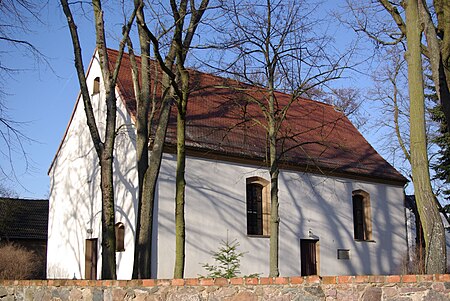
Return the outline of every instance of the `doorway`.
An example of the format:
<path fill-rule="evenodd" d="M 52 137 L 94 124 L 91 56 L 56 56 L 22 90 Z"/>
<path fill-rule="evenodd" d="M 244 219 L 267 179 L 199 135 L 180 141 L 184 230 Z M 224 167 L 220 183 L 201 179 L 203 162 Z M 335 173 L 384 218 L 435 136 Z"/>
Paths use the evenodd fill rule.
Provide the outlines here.
<path fill-rule="evenodd" d="M 300 239 L 301 265 L 301 276 L 317 275 L 318 258 L 317 249 L 317 244 L 318 240 L 304 239 Z"/>
<path fill-rule="evenodd" d="M 97 278 L 97 260 L 98 256 L 97 251 L 97 245 L 98 241 L 97 237 L 92 239 L 86 239 L 85 260 L 85 279 L 92 280 L 96 280 Z"/>

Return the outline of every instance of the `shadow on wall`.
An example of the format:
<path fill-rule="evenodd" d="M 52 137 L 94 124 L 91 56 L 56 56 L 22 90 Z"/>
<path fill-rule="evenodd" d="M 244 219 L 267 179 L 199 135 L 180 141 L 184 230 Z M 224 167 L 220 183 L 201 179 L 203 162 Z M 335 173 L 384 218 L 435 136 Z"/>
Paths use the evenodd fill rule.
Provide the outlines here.
<path fill-rule="evenodd" d="M 299 235 L 306 235 L 308 229 L 313 229 L 314 233 L 318 233 L 320 240 L 321 256 L 328 256 L 336 259 L 338 249 L 350 249 L 350 260 L 335 261 L 343 273 L 350 275 L 363 274 L 391 274 L 397 272 L 400 267 L 402 254 L 406 247 L 404 228 L 403 202 L 401 198 L 401 193 L 388 193 L 388 186 L 383 184 L 374 184 L 354 181 L 346 179 L 324 178 L 305 173 L 301 176 L 287 176 L 293 173 L 282 173 L 283 180 L 286 184 L 285 188 L 290 200 L 294 200 L 294 207 L 284 212 L 287 216 L 295 217 L 301 221 L 297 223 L 290 223 L 290 219 L 282 216 L 281 223 L 294 238 Z M 373 231 L 373 241 L 358 241 L 354 239 L 353 223 L 352 190 L 362 189 L 370 193 Z M 330 266 L 322 266 L 321 271 L 328 271 Z M 280 199 L 280 208 L 284 207 L 283 203 Z"/>
<path fill-rule="evenodd" d="M 49 173 L 51 179 L 50 196 L 50 206 L 48 266 L 49 277 L 56 278 L 84 278 L 85 252 L 86 239 L 98 238 L 97 251 L 98 256 L 97 265 L 97 277 L 101 273 L 101 205 L 100 172 L 99 161 L 87 126 L 81 99 L 77 104 L 68 130 Z M 116 222 L 121 222 L 125 225 L 127 245 L 134 245 L 137 190 L 137 178 L 135 168 L 135 136 L 130 115 L 122 108 L 117 114 L 117 132 L 113 165 L 114 175 Z M 104 136 L 105 122 L 105 108 L 99 106 L 103 91 L 92 96 L 92 100 L 100 134 Z M 127 259 L 134 254 L 132 246 L 123 252 L 116 253 L 118 266 L 129 266 Z M 124 259 L 126 264 L 121 264 Z M 119 102 L 118 108 L 122 107 Z"/>
<path fill-rule="evenodd" d="M 136 165 L 136 138 L 135 129 L 130 115 L 124 113 L 124 110 L 118 110 L 118 115 L 117 117 L 121 124 L 118 128 L 116 137 L 115 150 L 115 159 L 113 163 L 116 212 L 115 221 L 124 223 L 125 229 L 125 251 L 116 253 L 117 257 L 116 260 L 118 268 L 117 273 L 123 278 L 131 278 L 134 253 L 135 229 L 137 211 L 138 195 L 138 181 Z"/>
<path fill-rule="evenodd" d="M 226 240 L 228 234 L 230 239 L 237 239 L 240 244 L 240 250 L 244 252 L 260 248 L 266 250 L 268 246 L 268 239 L 248 239 L 246 232 L 246 220 L 242 214 L 245 210 L 245 200 L 242 196 L 241 191 L 236 192 L 236 185 L 245 192 L 245 176 L 237 179 L 234 170 L 240 170 L 241 166 L 226 162 L 230 168 L 221 170 L 219 182 L 213 175 L 218 174 L 216 169 L 222 164 L 207 160 L 200 161 L 195 159 L 189 158 L 187 162 L 186 175 L 187 186 L 186 195 L 186 277 L 196 277 L 200 274 L 206 272 L 201 267 L 203 263 L 210 262 L 212 257 L 210 251 L 217 250 L 222 240 Z M 166 155 L 164 165 L 159 181 L 160 192 L 164 191 L 163 195 L 159 194 L 158 227 L 160 240 L 159 245 L 164 247 L 164 253 L 160 253 L 159 258 L 162 274 L 158 277 L 166 277 L 172 275 L 174 260 L 174 239 L 175 235 L 174 218 L 174 188 L 175 156 Z M 242 260 L 242 272 L 246 274 L 265 271 L 260 269 L 267 262 L 266 258 L 261 258 L 253 252 L 248 252 Z M 251 273 L 246 269 L 252 269 Z"/>
<path fill-rule="evenodd" d="M 96 175 L 100 169 L 93 146 L 86 128 L 81 127 L 69 130 L 58 155 L 55 159 L 50 175 L 51 179 L 50 196 L 49 235 L 48 266 L 48 278 L 72 277 L 81 278 L 84 270 L 84 245 L 85 239 L 101 234 L 97 223 L 101 220 L 100 209 L 94 201 L 99 189 L 99 180 Z"/>
<path fill-rule="evenodd" d="M 289 265 L 280 264 L 290 273 L 299 273 L 300 262 L 299 239 L 306 237 L 310 227 L 319 235 L 322 256 L 336 258 L 336 248 L 351 249 L 351 260 L 341 265 L 347 274 L 380 273 L 391 272 L 397 258 L 390 253 L 399 247 L 394 246 L 403 235 L 396 230 L 397 221 L 392 218 L 399 209 L 387 201 L 391 198 L 386 185 L 365 183 L 342 179 L 330 178 L 304 173 L 282 172 L 280 178 L 280 259 L 292 258 Z M 267 168 L 189 158 L 186 169 L 186 223 L 187 253 L 186 266 L 187 276 L 191 276 L 188 271 L 197 271 L 202 263 L 211 261 L 210 250 L 216 250 L 227 234 L 241 243 L 242 250 L 248 252 L 243 259 L 242 268 L 244 273 L 268 273 L 268 238 L 248 237 L 246 223 L 246 177 L 261 176 L 268 180 Z M 52 243 L 49 252 L 49 278 L 68 273 L 83 279 L 85 239 L 97 237 L 101 243 L 101 217 L 99 163 L 87 127 L 81 126 L 69 130 L 51 172 L 51 213 L 49 232 Z M 116 222 L 122 222 L 129 231 L 126 245 L 133 245 L 135 233 L 134 229 L 137 203 L 137 177 L 135 167 L 135 134 L 132 126 L 122 126 L 118 132 L 114 164 L 114 179 L 116 203 Z M 167 239 L 175 237 L 174 216 L 174 191 L 175 159 L 173 155 L 166 155 L 158 186 L 153 233 L 154 241 L 153 250 L 161 259 L 167 252 L 170 263 L 159 261 L 156 255 L 152 260 L 152 274 L 156 275 L 159 265 L 171 265 L 167 270 L 173 271 L 174 240 Z M 354 242 L 351 203 L 352 190 L 363 189 L 370 193 L 371 199 L 374 242 Z M 129 115 L 119 111 L 118 119 L 127 125 L 133 124 Z M 73 124 L 85 124 L 82 110 L 77 110 Z M 118 267 L 125 266 L 130 257 L 124 253 L 118 256 Z M 159 244 L 164 245 L 164 250 L 157 250 Z M 97 269 L 101 269 L 100 256 Z M 105 124 L 100 123 L 100 132 Z M 287 273 L 281 270 L 282 276 Z"/>
<path fill-rule="evenodd" d="M 340 264 L 340 274 L 369 274 L 394 273 L 401 263 L 401 253 L 405 246 L 402 200 L 392 200 L 402 195 L 394 192 L 387 185 L 359 182 L 345 179 L 329 178 L 303 173 L 282 172 L 280 190 L 280 266 L 282 275 L 298 275 L 300 271 L 300 254 L 299 247 L 300 239 L 308 237 L 308 230 L 312 228 L 320 240 L 320 250 L 322 258 L 330 257 L 322 263 Z M 242 261 L 242 273 L 268 273 L 268 238 L 248 237 L 246 231 L 245 175 L 263 174 L 267 179 L 267 173 L 263 169 L 235 164 L 189 158 L 186 176 L 187 183 L 186 198 L 186 226 L 187 248 L 186 267 L 187 277 L 198 276 L 191 271 L 198 271 L 202 263 L 211 261 L 210 250 L 216 250 L 227 234 L 240 242 L 240 250 L 247 251 Z M 371 194 L 373 234 L 374 241 L 355 241 L 353 230 L 352 190 L 365 189 Z M 160 204 L 159 219 L 159 230 L 170 237 L 174 237 L 173 205 Z M 175 168 L 175 159 L 172 155 L 160 178 L 161 188 L 165 189 L 173 184 L 173 176 Z M 351 250 L 351 260 L 336 262 L 337 250 L 341 248 Z M 173 202 L 174 192 L 165 190 L 164 199 L 159 202 Z M 324 274 L 329 274 L 331 270 L 325 265 L 321 267 Z M 173 252 L 170 241 L 165 250 Z M 288 257 L 290 262 L 282 263 Z M 401 192 L 401 188 L 396 189 Z"/>
<path fill-rule="evenodd" d="M 310 228 L 319 236 L 321 247 L 321 256 L 335 258 L 337 248 L 351 249 L 351 260 L 340 265 L 345 274 L 392 273 L 398 258 L 391 253 L 403 248 L 395 245 L 402 240 L 404 228 L 393 231 L 398 225 L 395 214 L 399 209 L 387 200 L 397 195 L 389 195 L 387 185 L 364 183 L 343 179 L 329 178 L 303 173 L 282 172 L 280 178 L 280 196 L 280 240 L 288 238 L 290 242 L 280 242 L 280 258 L 291 258 L 291 265 L 280 264 L 282 275 L 300 273 L 299 240 L 307 237 Z M 187 165 L 186 214 L 187 251 L 186 270 L 189 277 L 189 271 L 199 271 L 202 263 L 211 262 L 210 250 L 216 250 L 227 234 L 240 242 L 242 251 L 247 252 L 242 260 L 242 273 L 268 273 L 268 238 L 248 238 L 246 230 L 245 180 L 247 176 L 259 175 L 269 178 L 264 168 L 190 158 Z M 67 170 L 52 169 L 51 194 L 57 202 L 60 191 L 53 191 L 62 181 L 69 197 L 64 199 L 73 210 L 66 210 L 61 221 L 67 228 L 49 225 L 70 248 L 70 256 L 75 257 L 76 271 L 64 271 L 62 267 L 49 265 L 49 275 L 76 273 L 76 277 L 84 277 L 84 240 L 90 237 L 87 229 L 92 229 L 91 237 L 101 237 L 100 206 L 94 202 L 94 198 L 101 199 L 99 187 L 99 167 L 95 152 L 91 146 L 87 155 L 72 157 L 58 156 L 56 166 L 68 166 Z M 131 127 L 126 127 L 118 136 L 119 146 L 122 134 L 133 143 L 120 146 L 121 152 L 114 161 L 117 209 L 116 221 L 122 221 L 132 233 L 129 243 L 133 245 L 137 197 L 137 187 L 132 168 L 126 169 L 119 163 L 134 151 L 134 131 Z M 166 156 L 165 167 L 161 171 L 158 190 L 159 199 L 155 205 L 154 242 L 158 239 L 157 233 L 167 233 L 170 237 L 174 237 L 173 213 L 175 161 L 174 156 Z M 352 208 L 352 190 L 365 189 L 371 194 L 372 217 L 374 242 L 357 242 L 353 239 Z M 78 139 L 79 150 L 92 144 L 87 135 L 77 135 L 86 139 Z M 154 255 L 152 273 L 156 275 L 158 260 Z M 75 163 L 79 160 L 90 162 L 87 167 Z M 60 173 L 70 174 L 70 180 L 59 177 Z M 164 253 L 174 252 L 169 245 L 165 246 Z M 154 254 L 161 252 L 153 243 Z M 161 196 L 159 190 L 171 187 Z M 122 264 L 122 256 L 118 256 L 118 265 Z M 220 179 L 214 176 L 203 175 L 220 175 Z M 132 204 L 128 204 L 131 194 Z M 173 266 L 173 262 L 163 264 Z M 333 242 L 328 241 L 331 235 Z M 225 163 L 228 168 L 222 168 Z M 160 258 L 165 254 L 159 253 Z"/>

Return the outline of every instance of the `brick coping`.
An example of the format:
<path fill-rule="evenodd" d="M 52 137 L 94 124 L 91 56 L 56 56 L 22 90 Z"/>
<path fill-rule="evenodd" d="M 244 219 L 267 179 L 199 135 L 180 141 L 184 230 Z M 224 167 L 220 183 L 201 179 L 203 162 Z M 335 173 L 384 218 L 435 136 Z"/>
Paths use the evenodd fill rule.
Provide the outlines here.
<path fill-rule="evenodd" d="M 369 275 L 347 276 L 309 276 L 279 277 L 241 278 L 233 278 L 229 279 L 223 278 L 197 278 L 175 279 L 154 279 L 132 280 L 78 280 L 60 279 L 38 280 L 0 280 L 0 286 L 67 286 L 102 287 L 144 287 L 167 286 L 217 286 L 240 285 L 250 286 L 257 285 L 291 285 L 310 284 L 333 285 L 337 284 L 390 283 L 408 283 L 431 282 L 450 282 L 450 274 L 431 274 L 429 275 Z"/>

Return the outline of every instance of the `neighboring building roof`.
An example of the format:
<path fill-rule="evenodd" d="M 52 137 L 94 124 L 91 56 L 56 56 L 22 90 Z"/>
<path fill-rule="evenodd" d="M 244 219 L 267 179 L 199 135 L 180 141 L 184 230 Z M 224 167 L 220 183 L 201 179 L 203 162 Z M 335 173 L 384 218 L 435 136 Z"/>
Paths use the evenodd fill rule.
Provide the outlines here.
<path fill-rule="evenodd" d="M 282 166 L 286 168 L 300 168 L 307 171 L 324 172 L 328 174 L 345 174 L 358 177 L 365 177 L 390 181 L 403 185 L 407 180 L 375 151 L 344 114 L 335 110 L 331 105 L 299 97 L 290 108 L 279 132 L 280 142 L 279 153 L 285 151 L 281 157 Z M 264 99 L 264 89 L 240 83 L 236 81 L 189 69 L 192 90 L 189 99 L 187 113 L 186 147 L 205 153 L 224 155 L 238 158 L 264 160 L 268 158 L 266 131 L 261 125 L 266 122 L 259 106 L 250 99 Z M 124 54 L 118 78 L 118 87 L 122 98 L 130 114 L 135 117 L 136 107 L 129 56 Z M 172 116 L 167 134 L 166 143 L 176 145 L 176 109 L 172 109 Z M 281 107 L 290 100 L 290 95 L 276 92 L 276 98 Z M 118 52 L 110 49 L 108 53 L 111 65 L 115 64 Z M 136 58 L 140 68 L 140 57 Z"/>
<path fill-rule="evenodd" d="M 0 198 L 0 239 L 47 239 L 48 227 L 48 220 L 49 204 L 48 200 L 30 200 L 11 198 Z"/>

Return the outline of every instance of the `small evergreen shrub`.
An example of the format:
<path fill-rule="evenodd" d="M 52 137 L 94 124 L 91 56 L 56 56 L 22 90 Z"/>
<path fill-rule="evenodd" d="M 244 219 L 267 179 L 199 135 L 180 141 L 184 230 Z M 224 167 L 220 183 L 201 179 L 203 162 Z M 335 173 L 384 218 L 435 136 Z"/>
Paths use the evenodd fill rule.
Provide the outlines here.
<path fill-rule="evenodd" d="M 203 264 L 202 266 L 209 273 L 205 276 L 200 277 L 213 278 L 226 278 L 228 279 L 238 277 L 240 273 L 240 259 L 244 256 L 245 252 L 238 252 L 237 247 L 239 246 L 239 242 L 237 240 L 229 241 L 228 236 L 226 241 L 222 240 L 221 245 L 217 251 L 211 251 L 212 256 L 216 264 Z M 258 277 L 259 274 L 252 274 L 244 277 Z"/>
<path fill-rule="evenodd" d="M 34 252 L 27 249 L 19 245 L 12 243 L 6 243 L 0 246 L 0 279 L 11 279 L 15 280 L 24 279 L 34 279 L 39 271 L 39 258 Z"/>

